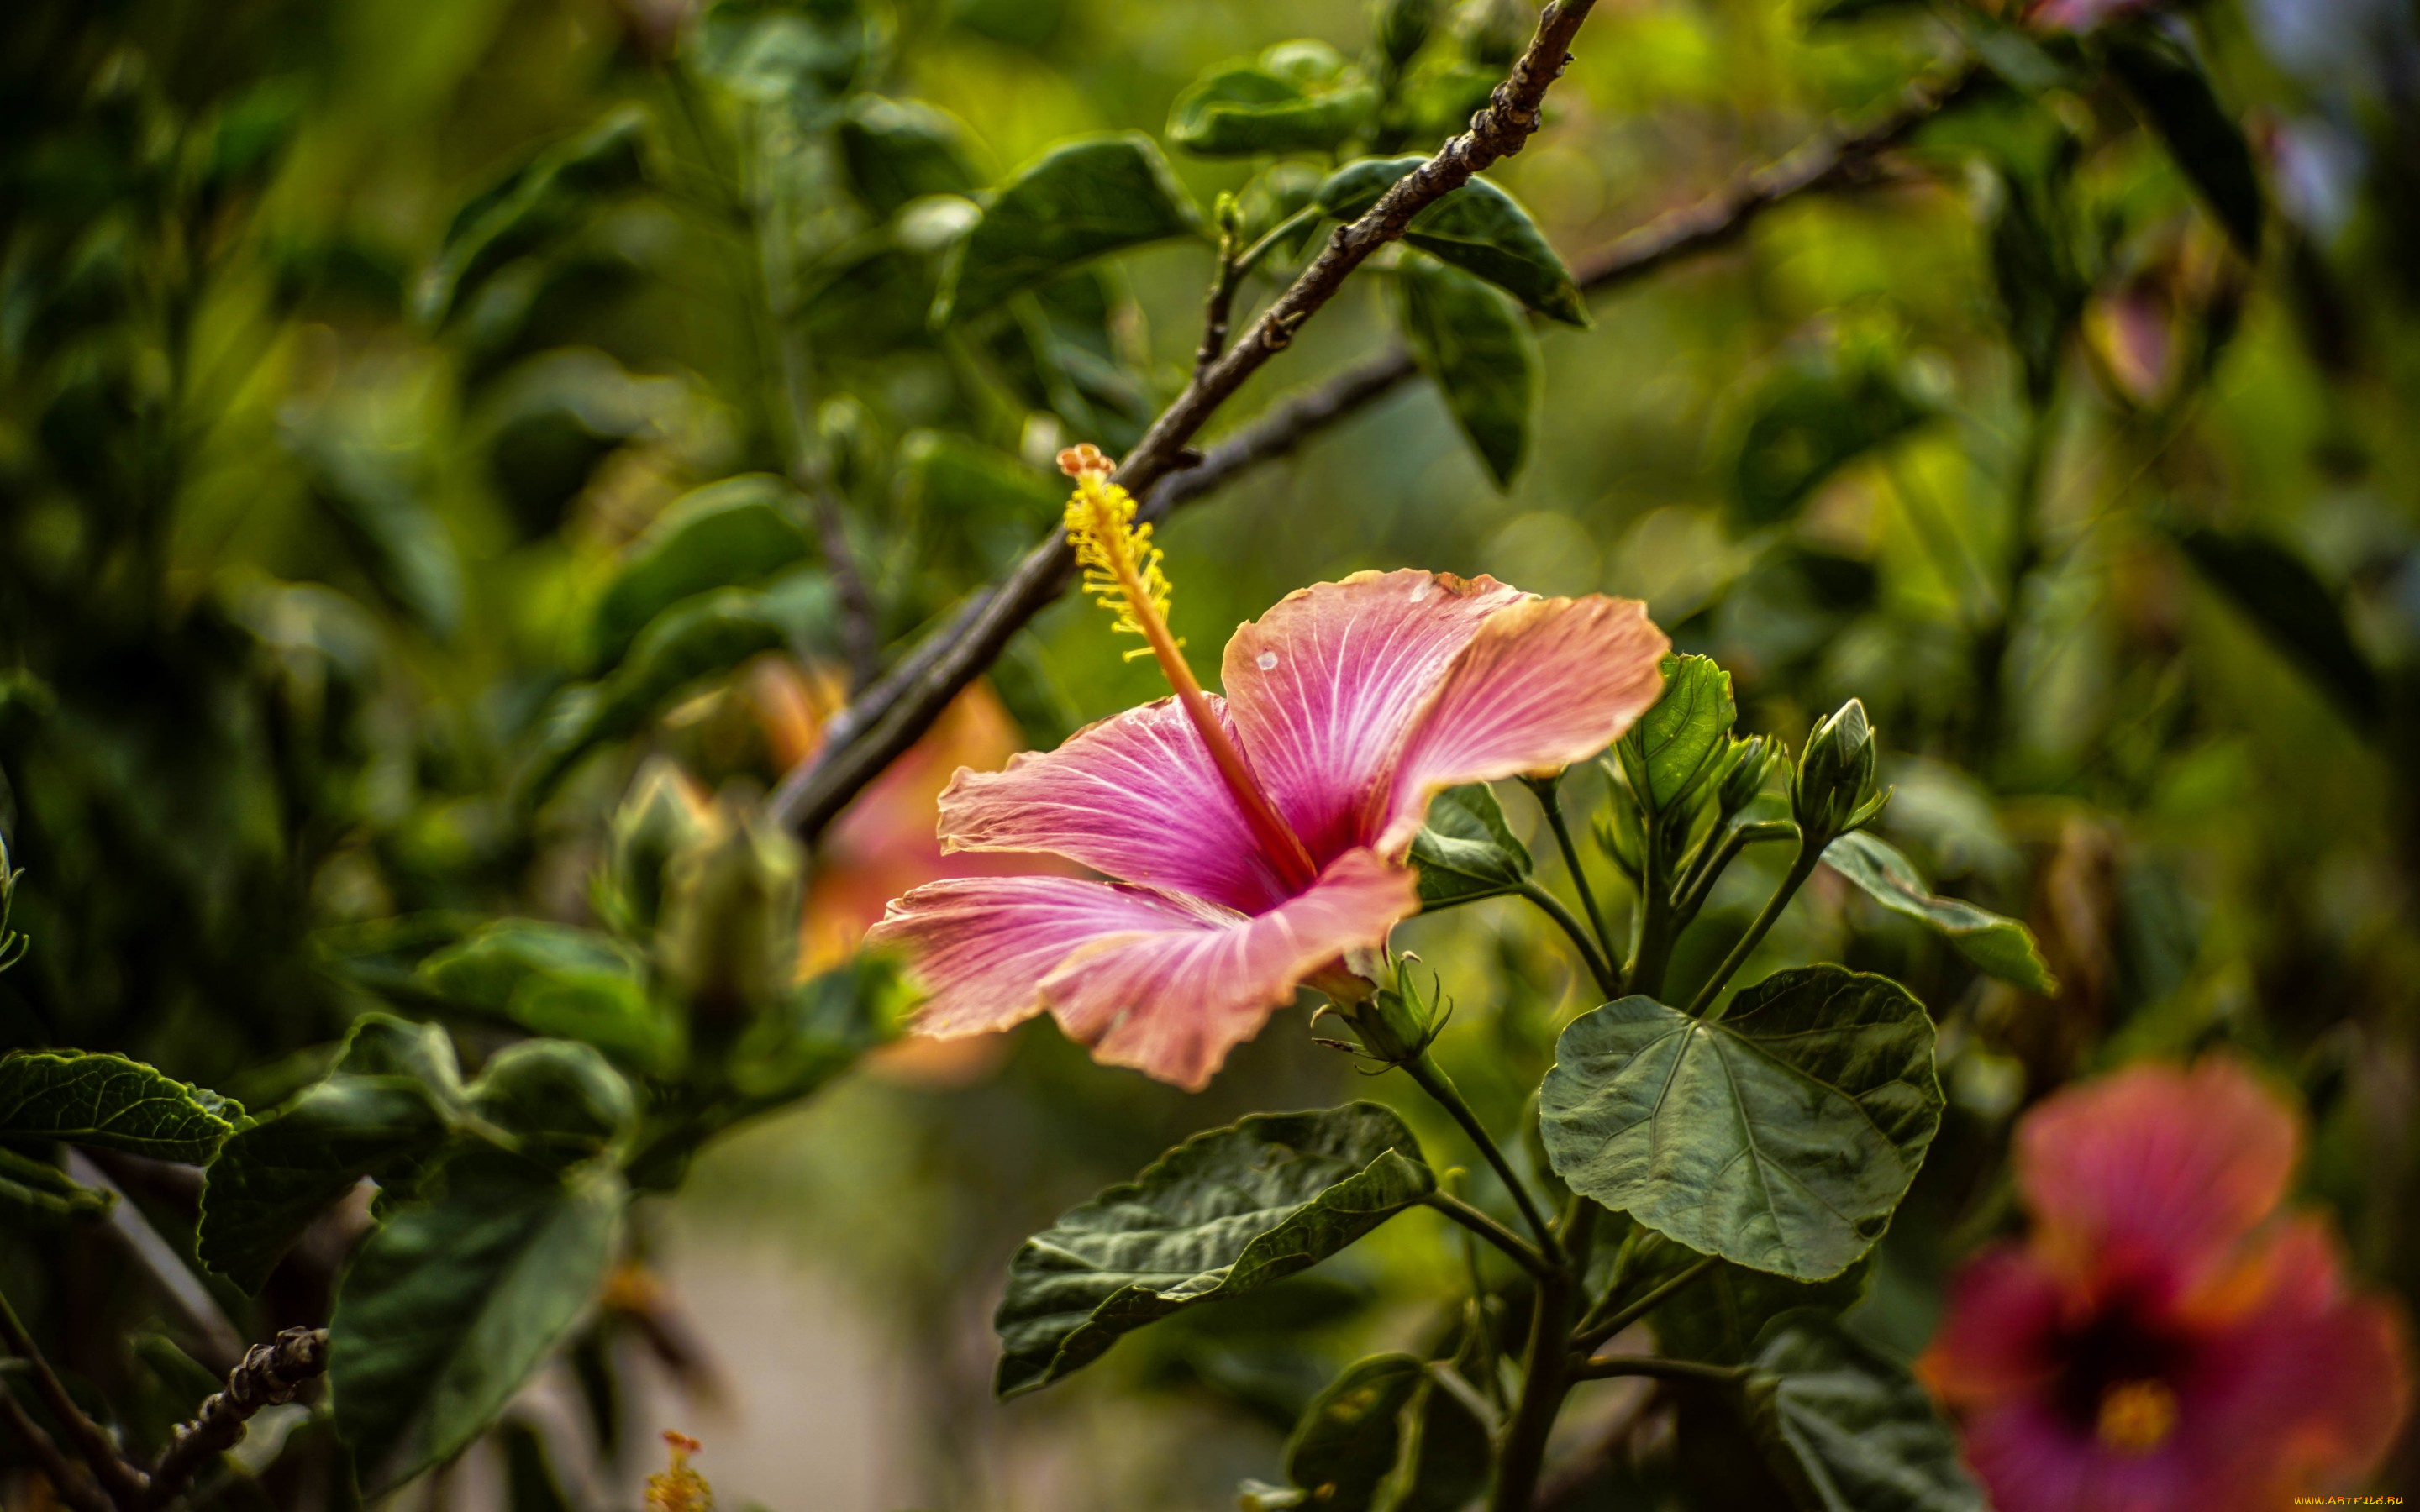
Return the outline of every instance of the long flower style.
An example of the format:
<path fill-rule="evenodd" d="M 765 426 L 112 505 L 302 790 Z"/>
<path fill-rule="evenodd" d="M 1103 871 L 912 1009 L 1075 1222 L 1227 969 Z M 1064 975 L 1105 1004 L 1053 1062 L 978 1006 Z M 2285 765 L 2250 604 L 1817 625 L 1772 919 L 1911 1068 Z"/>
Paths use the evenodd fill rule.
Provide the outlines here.
<path fill-rule="evenodd" d="M 2278 1215 L 2301 1141 L 2295 1114 L 2236 1062 L 2211 1058 L 2190 1070 L 2143 1066 L 2050 1099 L 2024 1119 L 2017 1149 L 2019 1190 L 2036 1223 L 2029 1242 L 1987 1252 L 1956 1278 L 1945 1328 L 1918 1370 L 1961 1422 L 1967 1455 L 2001 1512 L 2265 1512 L 2300 1495 L 2343 1489 L 2377 1467 L 2408 1407 L 2409 1382 L 2400 1321 L 2386 1305 L 2350 1290 L 2332 1234 L 2312 1219 Z"/>
<path fill-rule="evenodd" d="M 1418 910 L 1417 880 L 1405 857 L 1435 795 L 1450 785 L 1559 769 L 1605 748 L 1655 701 L 1668 641 L 1636 600 L 1537 598 L 1495 581 L 1420 571 L 1369 572 L 1296 592 L 1233 635 L 1223 655 L 1224 699 L 1198 687 L 1165 623 L 1168 588 L 1146 533 L 1099 454 L 1087 446 L 1060 459 L 1078 485 L 1068 516 L 1090 587 L 1159 661 L 1176 694 L 1085 728 L 1053 752 L 1020 756 L 1001 773 L 960 772 L 941 798 L 939 831 L 945 849 L 1055 854 L 1104 875 L 958 878 L 917 887 L 896 901 L 867 944 L 904 951 L 928 995 L 915 1027 L 942 1038 L 999 1029 L 1047 1011 L 1099 1058 L 1196 1090 L 1308 980 L 1343 987 L 1347 954 L 1382 946 L 1392 925 Z"/>

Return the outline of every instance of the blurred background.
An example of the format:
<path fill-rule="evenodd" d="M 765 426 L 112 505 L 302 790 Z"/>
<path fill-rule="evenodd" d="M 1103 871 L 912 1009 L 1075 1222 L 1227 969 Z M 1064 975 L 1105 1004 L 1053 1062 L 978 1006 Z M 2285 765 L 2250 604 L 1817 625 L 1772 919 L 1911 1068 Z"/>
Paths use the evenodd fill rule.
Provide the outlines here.
<path fill-rule="evenodd" d="M 0 1045 L 119 1049 L 262 1109 L 319 1073 L 354 1014 L 396 995 L 377 970 L 500 915 L 588 923 L 625 795 L 652 780 L 698 809 L 744 807 L 817 747 L 856 658 L 893 652 L 1052 528 L 1058 445 L 1128 446 L 1190 370 L 1212 248 L 1183 238 L 1100 263 L 993 323 L 937 335 L 923 316 L 969 196 L 1071 133 L 1165 130 L 1171 102 L 1205 67 L 1299 37 L 1369 54 L 1362 0 L 934 0 L 807 5 L 835 101 L 817 118 L 749 110 L 743 59 L 704 88 L 686 0 L 22 0 L 0 23 L 0 804 L 30 956 L 0 980 Z M 1207 670 L 1230 629 L 1296 586 L 1374 566 L 1487 573 L 1541 594 L 1621 593 L 1736 676 L 1744 728 L 1787 737 L 1852 695 L 1872 711 L 1898 795 L 1883 825 L 1949 892 L 2026 918 L 2063 983 L 2055 1001 L 1981 980 L 1935 940 L 1819 880 L 1765 949 L 1898 975 L 1941 1019 L 1951 1119 L 1880 1261 L 1863 1326 L 1912 1352 L 1932 1330 L 1946 1267 L 2012 1219 L 1997 1151 L 2022 1108 L 2089 1069 L 2232 1042 L 2298 1087 L 2315 1119 L 2304 1195 L 2332 1208 L 2359 1270 L 2409 1297 L 2420 1290 L 2420 24 L 2407 0 L 2213 0 L 2148 22 L 2204 92 L 2158 116 L 2097 52 L 2001 9 L 1846 0 L 1601 0 L 1532 147 L 1493 170 L 1571 263 L 1984 54 L 1993 71 L 1848 183 L 1792 197 L 1728 243 L 1605 292 L 1587 330 L 1542 326 L 1535 433 L 1508 484 L 1476 457 L 1431 385 L 1412 382 L 1164 525 L 1177 628 Z M 632 1506 L 666 1427 L 696 1434 L 723 1505 L 798 1509 L 1225 1507 L 1338 1365 L 1422 1326 L 1405 1294 L 1453 1254 L 1423 1214 L 1217 1324 L 1168 1323 L 1053 1394 L 995 1406 L 989 1311 L 1018 1241 L 1179 1138 L 1249 1110 L 1380 1096 L 1431 1132 L 1435 1116 L 1313 1042 L 1283 1014 L 1199 1097 L 1093 1066 L 1045 1022 L 992 1041 L 887 1046 L 809 1101 L 732 1131 L 634 1212 L 632 1250 L 594 1325 L 468 1459 L 405 1505 Z M 651 523 L 701 486 L 783 490 L 802 443 L 829 465 L 840 533 L 877 612 L 872 648 L 846 634 L 828 532 L 751 590 L 767 638 L 566 733 L 566 691 L 612 673 L 598 607 Z M 884 900 L 936 872 L 931 801 L 957 764 L 992 765 L 1159 690 L 1075 601 L 1052 608 L 814 852 L 801 926 L 801 970 L 843 963 Z M 1593 1000 L 1529 917 L 1490 903 L 1405 928 L 1458 1007 L 1439 1055 L 1504 1126 L 1546 1066 L 1553 1026 Z M 23 1226 L 0 1230 L 0 1285 L 86 1377 L 141 1382 L 120 1344 L 161 1306 L 120 1245 Z M 1426 54 L 1436 113 L 1403 125 L 1405 151 L 1439 142 L 1534 18 L 1527 0 L 1448 6 Z M 1357 278 L 1209 433 L 1394 340 L 1381 270 Z M 222 1296 L 245 1331 L 323 1317 L 328 1271 L 290 1262 L 260 1300 Z M 1703 975 L 1771 881 L 1741 867 L 1678 971 Z M 934 153 L 911 173 L 846 158 L 908 111 Z M 1203 207 L 1265 165 L 1168 151 Z M 122 1181 L 159 1229 L 191 1233 L 191 1184 Z M 302 1471 L 271 1466 L 258 1504 L 327 1505 Z M 801 405 L 783 363 L 793 333 L 813 350 L 816 391 Z M 473 1056 L 509 1031 L 464 1013 L 457 1036 Z M 2254 181 L 2226 177 L 2238 129 Z"/>

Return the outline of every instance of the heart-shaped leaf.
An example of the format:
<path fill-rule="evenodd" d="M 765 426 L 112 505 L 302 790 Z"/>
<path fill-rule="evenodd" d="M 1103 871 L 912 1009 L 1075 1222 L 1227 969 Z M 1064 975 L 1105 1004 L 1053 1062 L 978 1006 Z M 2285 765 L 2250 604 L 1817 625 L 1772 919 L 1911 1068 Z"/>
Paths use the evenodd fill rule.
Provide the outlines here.
<path fill-rule="evenodd" d="M 1398 1463 L 1403 1443 L 1404 1412 L 1427 1382 L 1421 1360 L 1409 1354 L 1392 1353 L 1360 1359 L 1334 1379 L 1308 1406 L 1289 1439 L 1285 1458 L 1287 1478 L 1304 1493 L 1307 1504 L 1334 1512 L 1371 1512 Z"/>
<path fill-rule="evenodd" d="M 650 996 L 639 964 L 628 949 L 609 936 L 573 926 L 536 920 L 507 918 L 496 920 L 423 960 L 414 975 L 423 988 L 449 1001 L 500 1015 L 532 1033 L 589 1043 L 638 1070 L 663 1072 L 677 1065 L 682 1054 L 682 1032 L 676 1018 Z"/>
<path fill-rule="evenodd" d="M 2020 922 L 1961 901 L 1931 895 L 1910 859 L 1870 831 L 1860 830 L 1840 837 L 1826 848 L 1823 860 L 1887 908 L 1922 922 L 1946 937 L 1981 971 L 2047 996 L 2058 988 L 2028 929 Z"/>
<path fill-rule="evenodd" d="M 1474 177 L 1462 188 L 1441 196 L 1413 217 L 1403 238 L 1408 244 L 1505 289 L 1533 311 L 1577 327 L 1589 324 L 1585 303 L 1572 276 L 1526 209 L 1506 192 L 1487 179 Z M 1316 199 L 1324 212 L 1340 220 L 1352 221 L 1369 210 L 1390 187 L 1428 160 L 1411 156 L 1393 159 L 1363 159 L 1339 169 L 1322 185 Z"/>
<path fill-rule="evenodd" d="M 1761 1340 L 1755 1362 L 1761 1373 L 1748 1391 L 1749 1424 L 1770 1466 L 1808 1512 L 1985 1512 L 1988 1503 L 1960 1460 L 1957 1439 L 1936 1412 L 1927 1392 L 1903 1366 L 1858 1340 L 1827 1313 L 1805 1311 L 1778 1317 Z"/>
<path fill-rule="evenodd" d="M 1938 1125 L 1943 1103 L 1933 1062 L 1934 1030 L 1919 1004 L 1888 980 L 1823 965 L 1783 971 L 1740 993 L 1724 1021 L 1699 1021 L 1646 997 L 1630 996 L 1584 1014 L 1565 1029 L 1542 1092 L 1542 1129 L 1552 1167 L 1573 1189 L 1693 1249 L 1802 1281 L 1831 1278 L 1871 1248 L 1913 1180 Z"/>
<path fill-rule="evenodd" d="M 1025 1242 L 1016 1257 L 994 1324 L 1004 1345 L 995 1388 L 1003 1398 L 1047 1385 L 1100 1357 L 1121 1335 L 1188 1306 L 1245 1294 L 1326 1258 L 1435 1189 L 1435 1180 L 1410 1131 L 1393 1111 L 1369 1103 L 1318 1112 L 1254 1115 L 1233 1126 L 1195 1136 L 1162 1157 L 1130 1184 L 1112 1187 Z"/>
<path fill-rule="evenodd" d="M 1483 782 L 1447 789 L 1433 800 L 1424 827 L 1414 837 L 1410 855 L 1419 875 L 1419 897 L 1424 909 L 1438 908 L 1516 891 L 1532 872 L 1532 857 L 1509 826 L 1493 790 Z"/>
<path fill-rule="evenodd" d="M 936 327 L 980 315 L 1095 257 L 1197 231 L 1201 215 L 1173 176 L 1156 144 L 1137 132 L 1080 138 L 1053 148 L 1021 169 L 988 197 L 982 215 L 951 250 L 932 316 Z"/>
<path fill-rule="evenodd" d="M 656 147 L 653 120 L 642 106 L 617 108 L 578 137 L 545 147 L 460 207 L 446 230 L 438 255 L 422 278 L 414 299 L 419 316 L 431 323 L 442 321 L 474 290 L 508 263 L 557 239 L 605 200 L 644 185 Z"/>
<path fill-rule="evenodd" d="M 558 1169 L 607 1153 L 629 1136 L 637 1120 L 637 1097 L 628 1081 L 592 1046 L 558 1040 L 533 1040 L 507 1046 L 491 1057 L 468 1093 L 473 1113 L 513 1138 L 520 1154 Z"/>
<path fill-rule="evenodd" d="M 835 137 L 852 192 L 876 216 L 889 217 L 915 199 L 934 194 L 970 194 L 979 184 L 966 154 L 967 129 L 948 113 L 920 101 L 862 96 L 853 100 L 836 127 Z"/>
<path fill-rule="evenodd" d="M 619 1176 L 604 1166 L 580 1167 L 564 1178 L 517 1157 L 480 1151 L 449 1164 L 441 1198 L 402 1209 L 370 1238 L 340 1285 L 330 1327 L 329 1363 L 336 1428 L 362 1466 L 363 1489 L 374 1497 L 458 1452 L 488 1427 L 592 1301 L 606 1273 L 627 1193 Z"/>
<path fill-rule="evenodd" d="M 1509 488 L 1529 448 L 1542 373 L 1534 336 L 1518 305 L 1488 284 L 1419 252 L 1407 252 L 1396 269 L 1392 302 L 1398 324 L 1417 363 L 1436 385 L 1461 429 L 1498 486 Z"/>
<path fill-rule="evenodd" d="M 0 1140 L 68 1143 L 194 1165 L 208 1161 L 244 1114 L 240 1104 L 168 1077 L 148 1066 L 113 1054 L 36 1053 L 0 1057 Z"/>
<path fill-rule="evenodd" d="M 714 0 L 698 18 L 685 43 L 684 58 L 697 72 L 716 82 L 737 99 L 758 106 L 783 106 L 804 124 L 816 121 L 832 100 L 844 94 L 873 54 L 879 51 L 883 27 L 860 0 Z"/>

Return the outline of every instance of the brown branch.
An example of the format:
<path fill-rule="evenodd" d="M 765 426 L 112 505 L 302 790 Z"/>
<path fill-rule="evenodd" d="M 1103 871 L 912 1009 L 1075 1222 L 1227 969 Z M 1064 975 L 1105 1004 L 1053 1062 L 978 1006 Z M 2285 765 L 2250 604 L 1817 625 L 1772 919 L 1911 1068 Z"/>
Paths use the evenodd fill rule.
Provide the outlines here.
<path fill-rule="evenodd" d="M 1519 150 L 1539 126 L 1542 99 L 1569 59 L 1568 46 L 1595 0 L 1551 0 L 1528 46 L 1465 132 L 1388 190 L 1366 214 L 1338 230 L 1300 276 L 1260 316 L 1240 342 L 1196 376 L 1126 456 L 1114 480 L 1140 497 L 1177 468 L 1190 440 L 1221 404 L 1275 354 L 1290 346 L 1298 328 L 1330 300 L 1359 263 L 1400 236 L 1413 216 L 1494 162 Z M 771 801 L 775 818 L 812 837 L 860 790 L 919 737 L 952 698 L 994 660 L 1014 632 L 1063 590 L 1073 561 L 1067 542 L 1056 535 L 1028 555 L 980 609 L 959 641 L 946 645 L 889 709 L 852 718 L 848 743 L 828 743 L 813 765 L 785 779 Z"/>
<path fill-rule="evenodd" d="M 138 1506 L 147 1489 L 145 1476 L 123 1458 L 108 1434 L 77 1406 L 9 1304 L 0 1297 L 0 1342 L 25 1362 L 38 1393 L 110 1502 L 126 1508 Z"/>
<path fill-rule="evenodd" d="M 1553 74 L 1538 72 L 1550 25 L 1567 39 L 1580 18 L 1558 8 L 1542 18 L 1539 37 L 1466 134 L 1399 183 L 1361 220 L 1339 231 L 1312 265 L 1226 356 L 1204 366 L 1121 468 L 1119 481 L 1145 499 L 1142 514 L 1158 519 L 1252 468 L 1289 454 L 1308 439 L 1391 392 L 1418 372 L 1409 353 L 1398 347 L 1370 358 L 1286 400 L 1211 448 L 1199 467 L 1171 471 L 1167 460 L 1224 398 L 1292 335 L 1352 270 L 1435 194 L 1405 207 L 1424 178 L 1467 143 L 1478 152 L 1479 128 L 1509 101 L 1535 127 L 1536 101 Z M 1066 543 L 1055 537 L 1032 550 L 998 587 L 979 592 L 889 673 L 866 688 L 834 724 L 819 755 L 788 772 L 771 799 L 773 815 L 811 838 L 860 790 L 926 731 L 953 697 L 1002 653 L 1012 637 L 1072 581 Z M 1829 132 L 1776 163 L 1749 172 L 1703 202 L 1666 215 L 1620 239 L 1575 270 L 1582 290 L 1595 295 L 1627 285 L 1683 257 L 1734 242 L 1763 210 L 1805 193 L 1865 180 L 1879 156 L 1973 90 L 1981 75 L 1970 66 L 1943 82 L 1915 85 L 1890 114 L 1855 133 Z M 1491 126 L 1491 138 L 1507 130 L 1506 117 Z"/>
<path fill-rule="evenodd" d="M 266 1406 L 289 1402 L 305 1384 L 324 1372 L 327 1361 L 327 1330 L 296 1328 L 283 1331 L 272 1344 L 254 1346 L 229 1376 L 225 1389 L 205 1399 L 192 1422 L 178 1426 L 153 1473 L 145 1505 L 156 1509 L 172 1504 L 209 1460 L 235 1446 L 244 1436 L 248 1420 Z"/>

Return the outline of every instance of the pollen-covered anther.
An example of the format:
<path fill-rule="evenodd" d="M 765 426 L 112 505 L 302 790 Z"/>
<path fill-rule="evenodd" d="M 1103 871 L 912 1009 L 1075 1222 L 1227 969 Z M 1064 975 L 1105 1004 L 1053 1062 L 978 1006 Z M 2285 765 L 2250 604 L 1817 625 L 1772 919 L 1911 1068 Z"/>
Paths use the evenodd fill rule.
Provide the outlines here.
<path fill-rule="evenodd" d="M 1063 524 L 1083 574 L 1082 588 L 1113 614 L 1113 630 L 1140 636 L 1146 643 L 1125 653 L 1129 660 L 1183 644 L 1166 630 L 1172 589 L 1164 573 L 1162 551 L 1152 543 L 1153 526 L 1136 523 L 1137 503 L 1125 488 L 1109 481 L 1114 466 L 1097 447 L 1086 442 L 1060 453 L 1059 465 L 1078 485 L 1066 506 Z"/>

